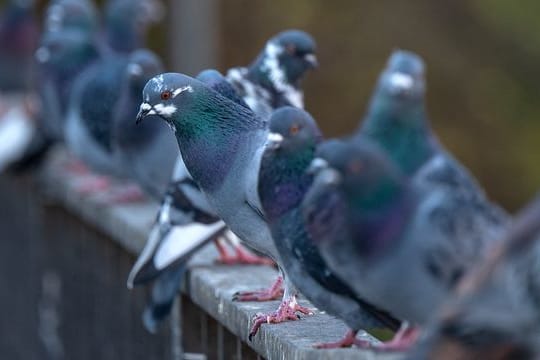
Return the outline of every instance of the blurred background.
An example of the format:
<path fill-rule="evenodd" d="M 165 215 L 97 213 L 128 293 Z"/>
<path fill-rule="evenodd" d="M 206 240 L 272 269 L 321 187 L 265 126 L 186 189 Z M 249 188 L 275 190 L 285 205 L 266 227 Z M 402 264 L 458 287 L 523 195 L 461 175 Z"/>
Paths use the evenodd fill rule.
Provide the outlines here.
<path fill-rule="evenodd" d="M 469 167 L 491 196 L 509 210 L 515 210 L 534 194 L 540 184 L 539 148 L 540 128 L 540 64 L 540 3 L 533 0 L 522 0 L 519 5 L 504 0 L 456 0 L 445 2 L 418 0 L 404 2 L 388 1 L 338 0 L 330 2 L 321 0 L 283 0 L 263 1 L 241 0 L 170 0 L 166 7 L 166 20 L 151 32 L 150 46 L 164 57 L 170 70 L 194 74 L 205 67 L 215 67 L 222 72 L 233 66 L 247 65 L 262 48 L 267 39 L 285 28 L 300 28 L 312 34 L 318 43 L 319 70 L 308 75 L 304 85 L 307 110 L 312 113 L 328 136 L 346 134 L 357 126 L 364 112 L 377 77 L 392 49 L 401 48 L 412 50 L 424 57 L 428 68 L 428 107 L 433 126 L 442 141 L 456 157 Z M 42 10 L 47 1 L 41 0 L 38 7 Z"/>

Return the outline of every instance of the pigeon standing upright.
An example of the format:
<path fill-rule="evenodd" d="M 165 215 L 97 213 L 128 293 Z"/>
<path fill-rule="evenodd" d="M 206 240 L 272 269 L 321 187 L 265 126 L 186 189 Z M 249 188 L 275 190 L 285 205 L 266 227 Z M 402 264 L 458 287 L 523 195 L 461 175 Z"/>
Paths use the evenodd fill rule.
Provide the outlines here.
<path fill-rule="evenodd" d="M 408 178 L 385 154 L 377 145 L 365 138 L 336 143 L 319 154 L 327 166 L 322 165 L 303 203 L 303 212 L 308 226 L 309 232 L 331 270 L 355 291 L 356 295 L 396 317 L 417 326 L 424 325 L 449 295 L 458 281 L 475 263 L 483 258 L 488 250 L 498 239 L 493 237 L 503 232 L 502 224 L 495 222 L 480 202 L 471 199 L 470 195 L 446 186 L 428 186 L 417 178 Z M 394 350 L 408 348 L 417 337 L 418 331 L 414 327 L 398 332 L 394 341 L 376 346 L 381 349 Z"/>
<path fill-rule="evenodd" d="M 326 348 L 350 346 L 355 343 L 355 335 L 360 329 L 389 326 L 394 328 L 399 322 L 383 314 L 356 297 L 353 291 L 330 271 L 314 245 L 306 230 L 300 209 L 301 202 L 312 183 L 313 176 L 308 170 L 314 157 L 316 148 L 321 139 L 321 134 L 313 118 L 301 109 L 285 107 L 274 112 L 270 119 L 270 128 L 269 141 L 261 161 L 258 190 L 265 216 L 270 226 L 273 238 L 283 266 L 298 290 L 317 307 L 344 320 L 351 328 L 343 340 L 336 343 L 318 344 L 317 347 Z"/>
<path fill-rule="evenodd" d="M 262 154 L 268 135 L 268 124 L 248 109 L 224 97 L 193 78 L 178 73 L 166 73 L 153 78 L 148 82 L 143 92 L 143 99 L 137 119 L 139 121 L 151 115 L 157 115 L 167 122 L 175 132 L 183 159 L 190 174 L 207 197 L 211 206 L 235 234 L 252 248 L 270 257 L 279 264 L 279 259 L 267 224 L 260 206 L 257 191 L 258 171 Z M 278 310 L 272 314 L 258 316 L 253 324 L 257 324 L 263 318 L 270 322 L 279 322 L 289 319 L 297 319 L 296 312 L 309 313 L 311 312 L 297 303 L 295 289 L 285 276 L 285 288 L 283 300 Z"/>
<path fill-rule="evenodd" d="M 540 354 L 540 327 L 538 321 L 540 306 L 537 300 L 540 293 L 540 284 L 538 279 L 540 250 L 540 197 L 537 196 L 535 200 L 517 215 L 498 247 L 494 249 L 485 260 L 459 282 L 454 296 L 450 298 L 427 329 L 427 334 L 421 341 L 418 347 L 409 354 L 408 359 L 438 359 L 449 360 L 498 359 L 502 360 L 519 359 L 537 359 Z"/>
<path fill-rule="evenodd" d="M 316 45 L 312 37 L 305 32 L 298 30 L 287 30 L 276 35 L 269 40 L 264 49 L 249 67 L 239 67 L 230 69 L 227 74 L 227 78 L 236 89 L 250 108 L 260 117 L 268 118 L 274 109 L 288 105 L 300 108 L 304 107 L 303 93 L 299 85 L 306 71 L 319 66 L 315 55 Z"/>

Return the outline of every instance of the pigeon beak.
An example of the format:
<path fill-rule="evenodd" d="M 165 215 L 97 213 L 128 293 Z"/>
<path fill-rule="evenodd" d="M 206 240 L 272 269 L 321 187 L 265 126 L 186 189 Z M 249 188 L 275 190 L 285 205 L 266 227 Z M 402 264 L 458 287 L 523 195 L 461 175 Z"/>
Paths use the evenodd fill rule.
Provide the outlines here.
<path fill-rule="evenodd" d="M 155 111 L 151 105 L 147 103 L 142 103 L 140 107 L 140 109 L 136 117 L 136 124 L 137 124 L 141 123 L 144 118 L 153 113 L 155 113 Z"/>
<path fill-rule="evenodd" d="M 284 138 L 283 137 L 281 134 L 277 133 L 270 132 L 268 135 L 267 142 L 267 147 L 271 149 L 278 149 L 280 146 Z"/>
<path fill-rule="evenodd" d="M 318 181 L 322 182 L 323 184 L 330 185 L 338 185 L 341 181 L 341 176 L 339 172 L 334 169 L 330 167 L 326 167 L 328 168 L 323 169 L 318 173 L 317 177 Z"/>
<path fill-rule="evenodd" d="M 310 165 L 307 170 L 307 174 L 314 175 L 318 173 L 324 169 L 328 168 L 328 164 L 326 160 L 317 157 L 313 159 Z"/>
<path fill-rule="evenodd" d="M 316 56 L 313 54 L 306 54 L 304 57 L 305 61 L 309 64 L 311 68 L 315 69 L 318 68 L 319 64 L 319 63 Z"/>

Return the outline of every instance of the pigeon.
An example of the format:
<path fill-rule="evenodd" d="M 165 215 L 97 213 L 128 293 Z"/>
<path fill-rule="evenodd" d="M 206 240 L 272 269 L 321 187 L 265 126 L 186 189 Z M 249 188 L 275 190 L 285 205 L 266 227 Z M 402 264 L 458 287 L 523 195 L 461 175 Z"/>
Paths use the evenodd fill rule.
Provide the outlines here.
<path fill-rule="evenodd" d="M 261 53 L 249 67 L 237 67 L 229 70 L 226 77 L 236 89 L 250 108 L 258 115 L 263 118 L 268 118 L 274 109 L 288 105 L 303 108 L 303 93 L 300 87 L 300 83 L 307 70 L 315 68 L 319 65 L 315 56 L 316 46 L 314 39 L 308 33 L 298 30 L 288 30 L 280 33 L 270 39 Z"/>
<path fill-rule="evenodd" d="M 161 60 L 152 52 L 146 49 L 139 49 L 132 53 L 125 68 L 123 83 L 113 111 L 111 122 L 111 139 L 114 161 L 128 178 L 136 181 L 146 194 L 159 201 L 164 197 L 179 153 L 175 138 L 170 132 L 166 124 L 162 122 L 146 122 L 136 126 L 135 120 L 140 102 L 142 90 L 147 81 L 152 77 L 162 72 Z"/>
<path fill-rule="evenodd" d="M 331 270 L 353 290 L 357 296 L 413 326 L 400 329 L 393 341 L 375 346 L 387 350 L 402 350 L 410 347 L 419 334 L 416 326 L 423 326 L 448 296 L 461 277 L 496 244 L 496 226 L 500 235 L 505 228 L 489 216 L 484 204 L 464 193 L 447 186 L 426 186 L 425 182 L 409 177 L 389 158 L 384 150 L 367 138 L 334 142 L 318 151 L 319 168 L 313 184 L 304 198 L 302 209 L 309 233 Z"/>
<path fill-rule="evenodd" d="M 128 54 L 137 49 L 145 46 L 147 29 L 150 25 L 161 20 L 163 13 L 163 9 L 161 3 L 156 0 L 111 0 L 106 4 L 105 15 L 105 36 L 108 47 L 114 52 Z"/>
<path fill-rule="evenodd" d="M 97 9 L 93 1 L 85 0 L 55 0 L 47 7 L 44 23 L 44 34 L 61 31 L 79 31 L 90 35 L 97 36 L 99 29 L 99 18 Z"/>
<path fill-rule="evenodd" d="M 268 137 L 268 124 L 249 109 L 232 101 L 206 86 L 201 82 L 186 75 L 175 73 L 165 73 L 155 77 L 148 82 L 143 91 L 143 99 L 137 119 L 139 122 L 151 115 L 157 115 L 169 124 L 175 133 L 183 160 L 193 179 L 207 197 L 210 204 L 217 214 L 238 237 L 250 247 L 273 259 L 279 266 L 279 258 L 275 249 L 270 231 L 259 202 L 257 191 L 258 171 L 262 154 Z M 268 315 L 260 314 L 254 320 L 254 327 L 249 335 L 250 339 L 255 333 L 262 318 L 269 323 L 297 319 L 296 312 L 308 314 L 312 311 L 299 305 L 296 299 L 296 291 L 285 275 L 283 300 L 276 312 Z"/>
<path fill-rule="evenodd" d="M 38 35 L 38 30 L 34 15 L 34 1 L 28 0 L 10 0 L 4 8 L 0 21 L 0 172 L 4 171 L 23 156 L 26 148 L 31 141 L 35 130 L 35 124 L 33 120 L 36 110 L 36 102 L 31 89 L 34 76 L 34 66 L 33 54 L 37 45 Z"/>
<path fill-rule="evenodd" d="M 481 264 L 460 281 L 455 294 L 444 306 L 426 331 L 426 335 L 408 357 L 410 359 L 458 359 L 462 360 L 485 359 L 537 359 L 540 354 L 540 327 L 538 321 L 540 306 L 537 300 L 540 293 L 540 284 L 538 280 L 540 249 L 540 198 L 537 194 L 537 198 L 516 216 L 513 223 L 498 245 Z"/>
<path fill-rule="evenodd" d="M 37 45 L 38 35 L 37 24 L 34 17 L 34 1 L 30 0 L 10 0 L 4 9 L 0 21 L 0 93 L 4 97 L 6 93 L 15 94 L 27 93 L 32 85 L 33 65 L 33 54 Z"/>
<path fill-rule="evenodd" d="M 269 143 L 262 157 L 259 178 L 258 191 L 265 217 L 268 221 L 277 250 L 280 256 L 282 265 L 298 290 L 318 308 L 345 321 L 351 329 L 341 341 L 335 343 L 317 344 L 319 348 L 345 347 L 355 344 L 355 336 L 360 329 L 390 326 L 395 329 L 399 322 L 383 314 L 356 297 L 351 289 L 331 272 L 324 262 L 306 230 L 300 207 L 304 196 L 311 185 L 314 176 L 307 170 L 313 160 L 316 148 L 322 137 L 314 120 L 308 113 L 293 107 L 284 107 L 275 111 L 270 118 Z"/>

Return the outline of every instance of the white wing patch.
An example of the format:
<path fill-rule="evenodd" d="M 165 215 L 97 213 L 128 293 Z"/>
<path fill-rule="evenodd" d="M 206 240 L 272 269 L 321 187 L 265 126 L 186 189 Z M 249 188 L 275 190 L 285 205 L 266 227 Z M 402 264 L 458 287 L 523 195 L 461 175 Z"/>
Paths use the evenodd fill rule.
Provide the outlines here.
<path fill-rule="evenodd" d="M 225 223 L 223 221 L 219 221 L 210 225 L 195 223 L 183 226 L 177 226 L 173 228 L 169 234 L 160 245 L 153 260 L 154 262 L 154 266 L 158 269 L 162 269 L 181 257 L 186 255 L 191 251 L 212 238 L 220 231 L 226 227 Z"/>
<path fill-rule="evenodd" d="M 280 66 L 278 57 L 284 50 L 282 47 L 272 42 L 268 42 L 265 48 L 265 59 L 261 69 L 268 71 L 269 78 L 276 90 L 278 90 L 290 103 L 292 105 L 298 108 L 304 108 L 303 96 L 302 92 L 290 85 L 287 80 L 284 72 Z"/>

